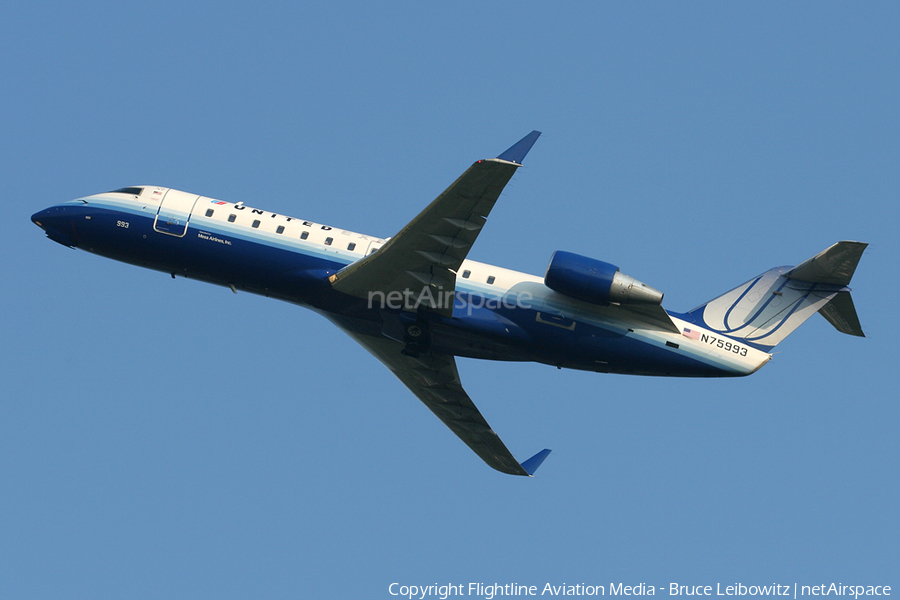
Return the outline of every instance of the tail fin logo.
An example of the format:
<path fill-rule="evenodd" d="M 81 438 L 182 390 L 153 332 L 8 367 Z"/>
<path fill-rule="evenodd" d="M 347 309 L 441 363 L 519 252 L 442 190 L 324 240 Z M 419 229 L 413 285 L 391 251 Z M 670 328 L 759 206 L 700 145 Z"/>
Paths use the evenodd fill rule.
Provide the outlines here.
<path fill-rule="evenodd" d="M 716 333 L 740 340 L 760 350 L 769 351 L 815 313 L 819 311 L 842 332 L 862 335 L 849 294 L 848 284 L 866 245 L 858 242 L 839 242 L 796 267 L 780 267 L 774 268 L 690 312 L 696 323 L 701 323 Z M 837 308 L 827 306 L 837 296 L 841 301 Z M 835 323 L 849 323 L 842 328 Z"/>

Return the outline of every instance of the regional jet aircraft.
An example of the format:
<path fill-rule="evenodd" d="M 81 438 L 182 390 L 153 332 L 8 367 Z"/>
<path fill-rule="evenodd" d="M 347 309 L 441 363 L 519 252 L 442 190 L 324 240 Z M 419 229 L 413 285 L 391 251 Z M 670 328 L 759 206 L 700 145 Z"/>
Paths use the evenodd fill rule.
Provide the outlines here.
<path fill-rule="evenodd" d="M 817 311 L 841 332 L 863 336 L 848 286 L 866 243 L 841 241 L 795 267 L 776 267 L 684 314 L 662 309 L 663 293 L 627 275 L 611 264 L 564 251 L 554 253 L 543 278 L 466 259 L 503 189 L 541 133 L 533 131 L 496 158 L 477 161 L 397 234 L 387 240 L 249 206 L 158 186 L 127 187 L 58 204 L 33 215 L 32 219 L 55 242 L 135 265 L 290 302 L 319 312 L 368 350 L 488 465 L 504 473 L 530 476 L 551 451 L 545 449 L 522 463 L 516 460 L 462 388 L 455 357 L 544 363 L 562 368 L 624 374 L 703 377 L 747 376 L 770 361 L 772 348 Z"/>

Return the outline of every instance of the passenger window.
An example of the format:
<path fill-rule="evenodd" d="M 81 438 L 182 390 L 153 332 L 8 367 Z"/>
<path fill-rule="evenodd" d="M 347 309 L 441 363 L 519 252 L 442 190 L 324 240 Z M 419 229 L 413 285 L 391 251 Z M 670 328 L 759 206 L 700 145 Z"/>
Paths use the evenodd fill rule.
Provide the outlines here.
<path fill-rule="evenodd" d="M 205 214 L 206 217 L 212 217 L 214 213 L 214 210 L 212 209 L 207 209 L 206 213 Z"/>
<path fill-rule="evenodd" d="M 236 218 L 236 215 L 234 214 L 230 214 L 228 218 L 228 222 L 235 222 Z"/>
<path fill-rule="evenodd" d="M 462 277 L 465 278 L 469 278 L 471 274 L 471 271 L 469 270 L 464 270 L 462 274 Z"/>
<path fill-rule="evenodd" d="M 305 231 L 303 231 L 300 236 L 300 239 L 305 240 L 309 237 L 309 232 Z"/>
<path fill-rule="evenodd" d="M 327 237 L 325 241 L 325 245 L 329 246 L 332 244 L 333 240 L 333 238 L 331 237 Z"/>
<path fill-rule="evenodd" d="M 254 220 L 252 224 L 253 229 L 254 228 L 258 228 L 260 224 L 260 220 Z"/>
<path fill-rule="evenodd" d="M 487 283 L 489 284 L 493 284 L 495 280 L 495 277 L 493 276 L 489 276 L 487 279 Z"/>
<path fill-rule="evenodd" d="M 356 246 L 356 243 L 351 243 L 353 242 L 349 243 L 347 249 L 350 251 L 354 251 Z"/>
<path fill-rule="evenodd" d="M 283 226 L 278 226 L 276 230 L 276 233 L 281 234 L 284 232 L 285 227 Z"/>

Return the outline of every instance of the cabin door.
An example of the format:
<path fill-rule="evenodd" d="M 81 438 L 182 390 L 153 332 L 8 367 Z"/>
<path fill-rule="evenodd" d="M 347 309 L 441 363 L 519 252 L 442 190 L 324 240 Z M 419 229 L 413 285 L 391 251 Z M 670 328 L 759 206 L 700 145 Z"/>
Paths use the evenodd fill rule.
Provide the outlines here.
<path fill-rule="evenodd" d="M 162 200 L 153 226 L 155 231 L 166 234 L 181 237 L 185 235 L 192 210 L 199 196 L 169 188 Z"/>

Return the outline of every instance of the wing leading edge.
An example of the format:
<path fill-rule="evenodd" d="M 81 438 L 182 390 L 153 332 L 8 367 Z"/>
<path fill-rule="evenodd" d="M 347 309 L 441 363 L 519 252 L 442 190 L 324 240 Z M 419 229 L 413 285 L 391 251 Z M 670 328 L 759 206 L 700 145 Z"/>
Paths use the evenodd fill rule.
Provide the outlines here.
<path fill-rule="evenodd" d="M 452 315 L 456 273 L 475 241 L 501 192 L 541 133 L 533 131 L 496 158 L 476 162 L 405 227 L 376 252 L 347 266 L 331 276 L 330 281 L 334 289 L 346 294 L 370 300 L 377 295 L 383 297 L 392 292 L 401 292 L 411 306 L 433 311 L 448 317 Z"/>

